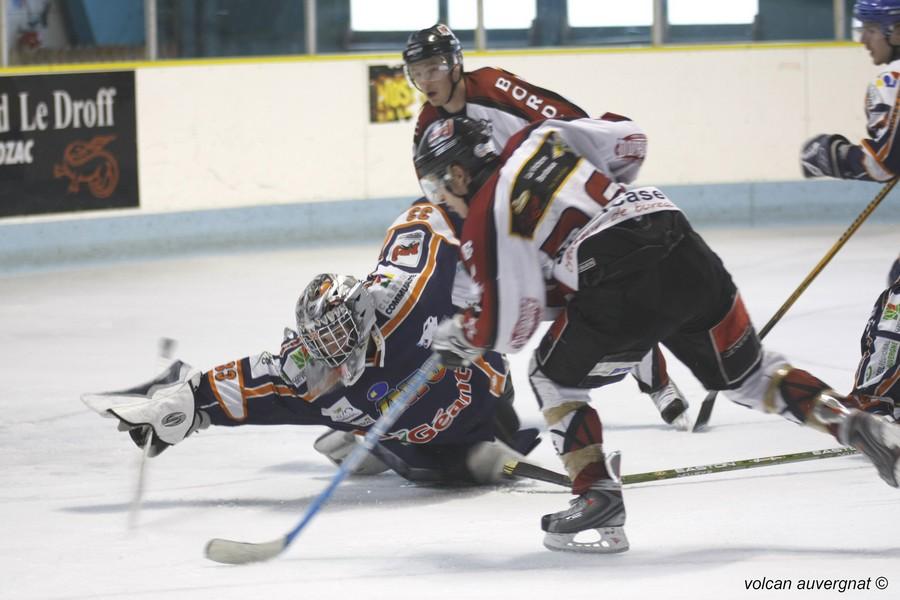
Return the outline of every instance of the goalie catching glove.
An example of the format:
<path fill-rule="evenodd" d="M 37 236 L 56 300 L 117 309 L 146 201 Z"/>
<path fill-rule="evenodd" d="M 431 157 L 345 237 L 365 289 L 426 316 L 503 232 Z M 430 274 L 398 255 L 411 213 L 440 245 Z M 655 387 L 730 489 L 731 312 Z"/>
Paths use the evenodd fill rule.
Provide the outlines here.
<path fill-rule="evenodd" d="M 801 152 L 801 165 L 804 177 L 810 178 L 819 177 L 831 177 L 845 179 L 869 179 L 861 164 L 860 149 L 850 143 L 846 137 L 838 134 L 821 134 L 812 138 L 805 143 Z"/>
<path fill-rule="evenodd" d="M 484 350 L 471 345 L 465 335 L 463 328 L 463 317 L 460 313 L 441 322 L 435 332 L 431 349 L 440 355 L 442 364 L 447 368 L 454 369 L 468 366 L 482 354 Z"/>
<path fill-rule="evenodd" d="M 119 421 L 119 430 L 128 432 L 135 444 L 142 448 L 146 443 L 148 435 L 152 434 L 149 456 L 156 456 L 170 446 L 176 444 L 198 429 L 204 429 L 210 425 L 208 414 L 195 409 L 194 392 L 200 381 L 201 372 L 177 359 L 165 371 L 149 382 L 126 390 L 82 395 L 82 400 L 91 409 L 106 417 L 116 417 Z"/>

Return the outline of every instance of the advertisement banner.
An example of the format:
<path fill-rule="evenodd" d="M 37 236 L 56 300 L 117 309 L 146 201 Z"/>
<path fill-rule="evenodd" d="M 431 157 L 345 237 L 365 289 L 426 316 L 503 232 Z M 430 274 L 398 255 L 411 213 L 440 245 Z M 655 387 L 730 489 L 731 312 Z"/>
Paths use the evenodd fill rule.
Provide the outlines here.
<path fill-rule="evenodd" d="M 409 84 L 402 66 L 369 65 L 370 112 L 370 123 L 385 123 L 409 120 L 417 115 L 419 105 L 424 101 L 424 96 Z"/>
<path fill-rule="evenodd" d="M 10 76 L 0 77 L 0 217 L 130 207 L 139 206 L 136 136 L 135 76 L 133 70 L 124 72 Z"/>

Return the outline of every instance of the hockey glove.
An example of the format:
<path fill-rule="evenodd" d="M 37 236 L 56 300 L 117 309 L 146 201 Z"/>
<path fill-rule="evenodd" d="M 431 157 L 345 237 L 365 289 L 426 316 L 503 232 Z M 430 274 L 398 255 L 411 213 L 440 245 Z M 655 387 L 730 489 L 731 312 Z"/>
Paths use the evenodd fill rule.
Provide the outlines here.
<path fill-rule="evenodd" d="M 804 145 L 801 154 L 801 165 L 804 176 L 808 178 L 821 177 L 831 177 L 845 179 L 856 179 L 866 176 L 860 168 L 853 168 L 850 156 L 851 151 L 854 147 L 845 136 L 837 134 L 820 134 L 807 141 Z"/>
<path fill-rule="evenodd" d="M 460 313 L 444 320 L 439 325 L 435 332 L 431 349 L 441 356 L 442 363 L 445 367 L 453 369 L 468 366 L 482 354 L 483 350 L 472 346 L 467 339 L 463 330 L 463 318 Z"/>

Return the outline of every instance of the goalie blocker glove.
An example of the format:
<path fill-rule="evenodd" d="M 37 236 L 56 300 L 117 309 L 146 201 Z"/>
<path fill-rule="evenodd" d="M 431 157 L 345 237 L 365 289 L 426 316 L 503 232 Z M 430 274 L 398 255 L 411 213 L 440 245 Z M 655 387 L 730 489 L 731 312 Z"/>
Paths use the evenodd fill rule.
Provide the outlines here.
<path fill-rule="evenodd" d="M 466 367 L 470 365 L 483 353 L 483 349 L 473 347 L 467 339 L 463 330 L 463 318 L 462 314 L 457 314 L 441 322 L 435 332 L 432 345 L 432 350 L 438 353 L 444 366 L 451 369 Z"/>
<path fill-rule="evenodd" d="M 843 179 L 870 179 L 862 166 L 861 155 L 861 149 L 851 144 L 847 138 L 838 134 L 821 134 L 812 138 L 805 143 L 801 152 L 801 165 L 804 176 L 808 178 L 821 177 L 831 177 Z"/>

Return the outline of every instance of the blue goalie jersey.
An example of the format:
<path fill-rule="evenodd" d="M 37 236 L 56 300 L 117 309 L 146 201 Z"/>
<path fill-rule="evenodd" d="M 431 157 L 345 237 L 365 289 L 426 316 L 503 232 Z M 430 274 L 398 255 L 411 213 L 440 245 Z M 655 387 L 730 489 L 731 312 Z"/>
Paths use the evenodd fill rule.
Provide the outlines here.
<path fill-rule="evenodd" d="M 383 345 L 370 344 L 366 368 L 359 380 L 349 387 L 338 385 L 321 394 L 315 391 L 323 377 L 285 377 L 285 362 L 304 363 L 298 339 L 286 339 L 279 354 L 263 353 L 234 360 L 204 373 L 199 392 L 200 408 L 208 412 L 214 425 L 277 424 L 322 425 L 338 430 L 365 431 L 379 418 L 407 381 L 431 354 L 432 337 L 439 321 L 456 313 L 451 297 L 457 266 L 459 221 L 440 207 L 419 200 L 390 225 L 375 267 L 366 280 L 377 306 L 377 324 L 384 341 Z M 383 439 L 413 444 L 455 444 L 494 440 L 494 411 L 507 385 L 507 367 L 501 355 L 489 352 L 468 368 L 452 370 L 441 368 L 431 373 L 426 384 L 417 391 L 417 397 Z"/>

